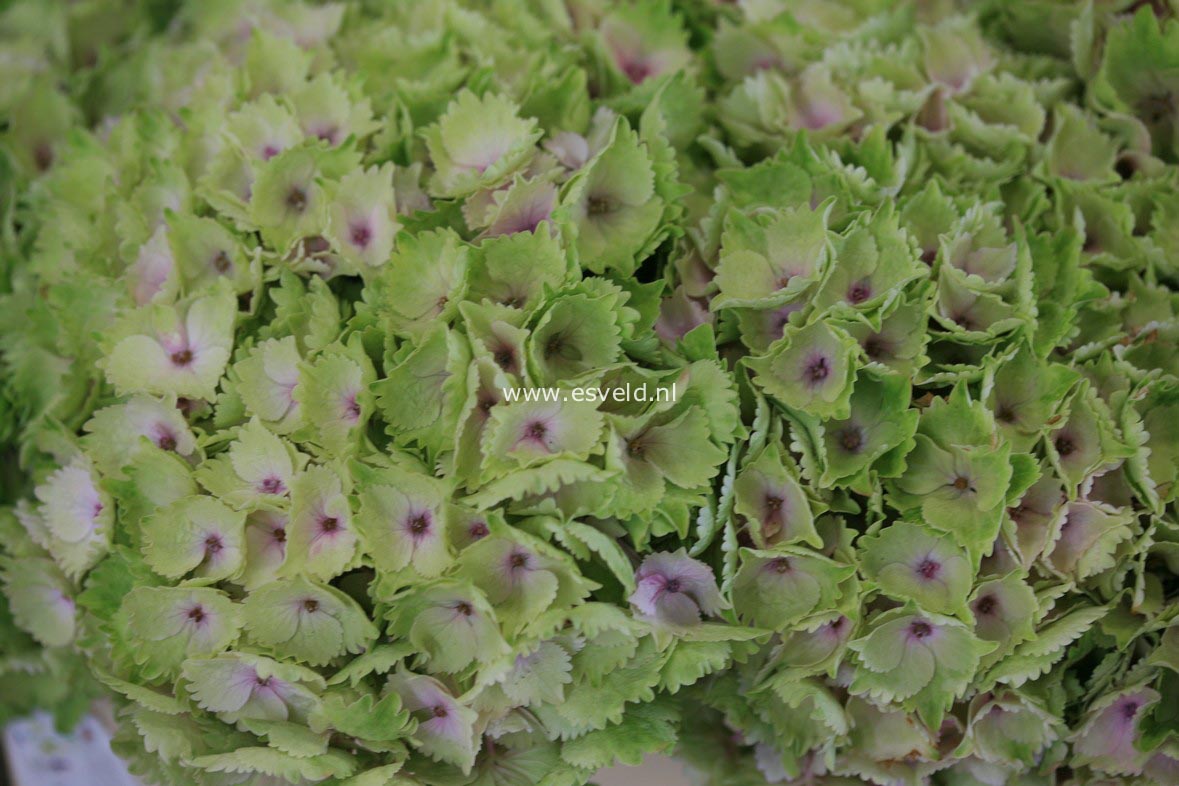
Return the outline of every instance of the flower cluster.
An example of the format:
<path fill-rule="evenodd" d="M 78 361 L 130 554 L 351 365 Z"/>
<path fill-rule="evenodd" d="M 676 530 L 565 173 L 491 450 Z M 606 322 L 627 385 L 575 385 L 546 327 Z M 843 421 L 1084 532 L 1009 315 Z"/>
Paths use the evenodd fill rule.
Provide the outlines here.
<path fill-rule="evenodd" d="M 12 468 L 0 514 L 1 555 L 0 681 L 28 662 L 56 674 L 84 667 L 118 703 L 117 749 L 148 782 L 205 786 L 578 786 L 607 764 L 677 750 L 707 784 L 1171 784 L 1179 777 L 1179 517 L 1179 235 L 1179 25 L 1167 5 L 988 0 L 964 12 L 952 3 L 608 0 L 306 4 L 273 0 L 137 4 L 15 1 L 0 14 L 5 205 L 0 228 L 0 438 Z M 505 389 L 649 390 L 649 395 L 507 399 Z"/>

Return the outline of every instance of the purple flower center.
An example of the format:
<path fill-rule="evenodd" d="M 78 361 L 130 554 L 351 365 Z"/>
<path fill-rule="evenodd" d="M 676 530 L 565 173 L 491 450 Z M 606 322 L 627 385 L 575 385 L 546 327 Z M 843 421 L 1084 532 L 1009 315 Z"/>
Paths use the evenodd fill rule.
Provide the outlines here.
<path fill-rule="evenodd" d="M 863 446 L 864 442 L 864 434 L 863 429 L 855 426 L 847 426 L 839 432 L 839 443 L 845 451 L 852 453 L 859 452 Z"/>
<path fill-rule="evenodd" d="M 678 578 L 671 578 L 666 581 L 664 588 L 667 593 L 678 593 L 682 591 L 682 581 Z"/>
<path fill-rule="evenodd" d="M 212 261 L 212 266 L 216 272 L 223 274 L 227 273 L 231 266 L 231 261 L 229 256 L 224 250 L 220 250 L 214 257 Z"/>
<path fill-rule="evenodd" d="M 320 522 L 320 528 L 323 533 L 333 533 L 339 529 L 339 520 L 335 517 L 325 517 Z"/>
<path fill-rule="evenodd" d="M 286 533 L 284 528 L 281 527 L 277 527 L 272 530 L 272 536 L 275 541 L 281 543 L 285 543 L 286 539 Z"/>
<path fill-rule="evenodd" d="M 538 441 L 542 441 L 546 436 L 548 432 L 547 426 L 543 423 L 539 421 L 534 421 L 525 426 L 525 433 L 528 438 Z"/>
<path fill-rule="evenodd" d="M 434 706 L 431 710 L 433 716 L 437 718 L 446 718 L 449 714 L 449 710 L 443 705 L 439 704 Z"/>
<path fill-rule="evenodd" d="M 356 394 L 352 394 L 345 399 L 345 404 L 344 408 L 346 417 L 353 422 L 358 421 L 361 415 L 361 408 Z"/>
<path fill-rule="evenodd" d="M 791 571 L 792 566 L 789 560 L 784 557 L 779 557 L 772 560 L 768 565 L 771 570 L 779 574 L 785 574 Z"/>
<path fill-rule="evenodd" d="M 371 240 L 372 235 L 370 227 L 366 224 L 356 224 L 351 227 L 350 238 L 353 245 L 359 248 L 363 249 L 367 247 Z"/>
<path fill-rule="evenodd" d="M 223 544 L 221 538 L 217 535 L 209 535 L 204 541 L 206 557 L 214 556 L 223 550 Z"/>
<path fill-rule="evenodd" d="M 258 483 L 258 490 L 266 494 L 278 495 L 286 492 L 285 486 L 280 478 L 273 476 L 268 476 Z"/>
<path fill-rule="evenodd" d="M 871 289 L 867 282 L 860 281 L 855 283 L 850 286 L 847 292 L 847 300 L 853 304 L 858 304 L 863 302 L 871 297 Z"/>
<path fill-rule="evenodd" d="M 172 451 L 176 449 L 177 445 L 177 441 L 175 435 L 165 428 L 160 428 L 157 438 L 156 443 L 159 448 L 166 451 Z"/>
<path fill-rule="evenodd" d="M 1054 441 L 1054 445 L 1058 454 L 1063 458 L 1067 457 L 1077 450 L 1075 443 L 1071 435 L 1063 434 L 1056 437 Z"/>
<path fill-rule="evenodd" d="M 187 348 L 171 353 L 170 359 L 173 364 L 180 367 L 188 366 L 193 361 L 193 354 L 191 350 Z"/>
<path fill-rule="evenodd" d="M 268 160 L 272 158 L 280 152 L 280 148 L 276 145 L 268 144 L 264 146 L 262 153 L 262 157 L 264 160 Z"/>
<path fill-rule="evenodd" d="M 303 189 L 293 185 L 287 193 L 286 204 L 288 208 L 297 213 L 301 213 L 305 210 L 307 203 L 307 194 Z"/>
<path fill-rule="evenodd" d="M 411 533 L 416 536 L 420 536 L 424 534 L 429 530 L 430 524 L 430 518 L 428 513 L 422 512 L 411 516 L 407 523 L 408 528 Z"/>
<path fill-rule="evenodd" d="M 927 580 L 933 579 L 940 571 L 940 563 L 928 558 L 920 563 L 916 568 L 916 572 L 923 578 Z"/>
<path fill-rule="evenodd" d="M 765 498 L 765 505 L 766 509 L 771 515 L 780 512 L 784 504 L 784 498 L 773 494 L 767 494 Z"/>
<path fill-rule="evenodd" d="M 996 598 L 992 595 L 984 595 L 977 600 L 974 607 L 976 612 L 981 615 L 991 615 L 997 610 L 998 602 Z"/>
<path fill-rule="evenodd" d="M 474 540 L 481 539 L 489 534 L 488 528 L 485 522 L 478 521 L 471 524 L 468 529 L 468 536 Z"/>
<path fill-rule="evenodd" d="M 527 552 L 514 552 L 509 559 L 509 566 L 514 570 L 526 568 L 529 561 Z"/>
<path fill-rule="evenodd" d="M 204 620 L 206 615 L 202 606 L 198 605 L 191 608 L 187 614 L 187 618 L 198 624 Z"/>
<path fill-rule="evenodd" d="M 804 368 L 804 375 L 805 379 L 813 384 L 821 383 L 829 376 L 830 370 L 828 360 L 821 355 L 810 360 Z"/>
<path fill-rule="evenodd" d="M 461 601 L 456 604 L 455 608 L 461 615 L 470 617 L 473 613 L 473 607 L 467 602 Z"/>
<path fill-rule="evenodd" d="M 1122 705 L 1121 710 L 1122 717 L 1128 721 L 1134 719 L 1140 708 L 1138 703 L 1134 701 L 1129 701 Z"/>
<path fill-rule="evenodd" d="M 627 59 L 620 63 L 620 68 L 626 75 L 633 84 L 640 84 L 654 74 L 655 70 L 652 65 L 645 60 L 641 59 Z"/>
<path fill-rule="evenodd" d="M 912 636 L 917 639 L 923 639 L 929 636 L 933 632 L 932 627 L 930 624 L 924 621 L 919 620 L 912 623 L 909 627 L 909 631 Z"/>
<path fill-rule="evenodd" d="M 1011 424 L 1016 420 L 1016 414 L 1013 407 L 1008 404 L 1004 403 L 997 405 L 995 416 L 1000 422 Z"/>
<path fill-rule="evenodd" d="M 865 353 L 870 359 L 877 360 L 885 357 L 890 353 L 888 344 L 879 334 L 874 334 L 867 337 L 863 342 L 862 347 Z"/>
<path fill-rule="evenodd" d="M 266 688 L 270 686 L 271 681 L 271 677 L 265 677 L 257 676 L 255 682 L 258 687 Z"/>

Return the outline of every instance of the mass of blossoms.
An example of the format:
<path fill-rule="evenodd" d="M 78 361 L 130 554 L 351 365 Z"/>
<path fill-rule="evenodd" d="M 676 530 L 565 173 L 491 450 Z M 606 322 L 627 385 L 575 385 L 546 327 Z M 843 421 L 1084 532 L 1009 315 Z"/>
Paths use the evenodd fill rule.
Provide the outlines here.
<path fill-rule="evenodd" d="M 114 704 L 115 750 L 146 783 L 168 786 L 580 786 L 607 765 L 675 754 L 705 786 L 1175 786 L 1179 778 L 1179 6 L 1169 0 L 351 0 L 12 0 L 0 15 L 0 720 L 41 706 L 67 727 L 100 695 Z M 539 389 L 604 395 L 505 395 Z"/>

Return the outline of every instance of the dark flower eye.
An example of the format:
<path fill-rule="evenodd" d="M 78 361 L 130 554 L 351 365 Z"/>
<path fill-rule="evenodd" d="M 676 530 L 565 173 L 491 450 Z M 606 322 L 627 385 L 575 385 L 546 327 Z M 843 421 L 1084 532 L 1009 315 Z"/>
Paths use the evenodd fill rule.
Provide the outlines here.
<path fill-rule="evenodd" d="M 847 301 L 853 304 L 859 304 L 867 300 L 871 297 L 871 288 L 866 282 L 862 281 L 854 283 L 850 286 L 847 292 Z"/>
<path fill-rule="evenodd" d="M 665 585 L 665 590 L 670 593 L 679 593 L 682 589 L 682 582 L 677 578 L 670 578 Z"/>
<path fill-rule="evenodd" d="M 419 535 L 424 533 L 429 529 L 430 521 L 428 514 L 424 513 L 420 513 L 408 519 L 408 527 L 412 534 Z"/>
<path fill-rule="evenodd" d="M 285 493 L 286 489 L 284 484 L 280 478 L 274 476 L 270 476 L 263 479 L 258 486 L 259 491 L 266 494 L 272 494 L 276 495 Z"/>
<path fill-rule="evenodd" d="M 371 230 L 367 224 L 356 224 L 351 227 L 350 237 L 352 244 L 362 249 L 367 247 L 371 239 Z"/>
<path fill-rule="evenodd" d="M 804 369 L 804 378 L 809 382 L 816 384 L 825 380 L 830 375 L 830 368 L 827 358 L 822 356 L 817 356 L 808 361 Z"/>
<path fill-rule="evenodd" d="M 339 527 L 338 519 L 334 517 L 326 517 L 321 521 L 320 526 L 322 531 L 330 533 L 336 531 Z"/>
<path fill-rule="evenodd" d="M 1062 434 L 1057 436 L 1054 441 L 1054 445 L 1057 452 L 1062 458 L 1068 457 L 1076 450 L 1076 446 L 1071 435 L 1066 434 Z"/>
<path fill-rule="evenodd" d="M 864 432 L 862 428 L 855 426 L 848 426 L 839 431 L 838 436 L 839 443 L 844 450 L 853 453 L 859 452 L 864 445 Z"/>
<path fill-rule="evenodd" d="M 205 551 L 207 556 L 213 556 L 220 552 L 223 548 L 222 539 L 216 535 L 210 535 L 205 540 Z"/>
<path fill-rule="evenodd" d="M 186 348 L 173 353 L 170 358 L 171 361 L 174 365 L 182 367 L 189 365 L 193 359 L 193 354 L 191 350 Z"/>
<path fill-rule="evenodd" d="M 910 634 L 917 639 L 923 639 L 929 636 L 932 632 L 932 628 L 929 623 L 919 620 L 912 623 L 909 628 Z"/>
<path fill-rule="evenodd" d="M 437 718 L 444 718 L 448 716 L 449 712 L 447 708 L 443 705 L 439 704 L 434 706 L 431 711 L 433 716 Z"/>
<path fill-rule="evenodd" d="M 916 571 L 923 578 L 929 580 L 933 579 L 940 571 L 941 567 L 939 563 L 930 559 L 925 559 L 917 566 Z"/>
<path fill-rule="evenodd" d="M 206 617 L 203 607 L 198 605 L 190 609 L 187 615 L 188 619 L 198 623 L 202 622 Z"/>
<path fill-rule="evenodd" d="M 305 611 L 309 613 L 313 613 L 317 611 L 319 607 L 318 601 L 314 599 L 307 599 L 303 601 L 302 605 Z"/>
<path fill-rule="evenodd" d="M 985 595 L 976 600 L 975 607 L 976 612 L 982 615 L 989 615 L 995 612 L 998 606 L 998 600 L 992 595 Z"/>
<path fill-rule="evenodd" d="M 307 195 L 305 191 L 297 186 L 292 186 L 287 194 L 286 203 L 289 208 L 294 211 L 300 213 L 305 210 L 307 203 Z"/>

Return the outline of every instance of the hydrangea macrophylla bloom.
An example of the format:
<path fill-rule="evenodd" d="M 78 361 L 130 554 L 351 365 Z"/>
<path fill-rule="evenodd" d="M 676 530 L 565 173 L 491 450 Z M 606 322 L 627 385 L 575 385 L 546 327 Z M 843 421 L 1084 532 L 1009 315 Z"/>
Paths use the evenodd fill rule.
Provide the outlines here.
<path fill-rule="evenodd" d="M 846 482 L 895 450 L 908 444 L 917 428 L 918 414 L 907 406 L 911 391 L 907 380 L 895 375 L 890 375 L 878 380 L 868 377 L 858 379 L 849 402 L 850 410 L 848 418 L 828 420 L 822 426 L 824 472 L 820 482 L 824 485 Z M 896 475 L 894 463 L 881 460 L 877 468 L 882 476 Z"/>
<path fill-rule="evenodd" d="M 1164 3 L 991 2 L 980 15 L 944 3 L 578 2 L 306 4 L 306 0 L 201 3 L 6 1 L 1 19 L 0 146 L 6 153 L 0 282 L 0 448 L 5 466 L 0 531 L 0 720 L 43 704 L 67 720 L 95 694 L 87 670 L 111 693 L 120 727 L 112 746 L 148 782 L 580 786 L 605 765 L 674 750 L 692 761 L 702 786 L 775 782 L 975 785 L 1060 780 L 1166 786 L 1179 779 L 1179 738 L 1168 698 L 1179 694 L 1175 572 L 1179 570 L 1179 325 L 1175 115 L 1179 25 Z"/>
<path fill-rule="evenodd" d="M 222 715 L 230 723 L 240 719 L 271 721 L 299 721 L 304 719 L 317 703 L 317 692 L 325 687 L 323 679 L 315 671 L 259 655 L 236 652 L 230 652 L 211 658 L 193 658 L 184 662 L 182 670 L 189 694 L 203 708 Z"/>
<path fill-rule="evenodd" d="M 1010 573 L 1003 577 L 980 582 L 974 591 L 968 606 L 974 621 L 974 629 L 977 636 L 984 641 L 998 642 L 999 646 L 995 651 L 984 657 L 984 663 L 996 660 L 1018 645 L 1035 637 L 1034 623 L 1039 611 L 1038 602 L 1031 588 L 1017 573 Z"/>
<path fill-rule="evenodd" d="M 628 600 L 644 618 L 659 624 L 675 626 L 690 626 L 700 624 L 702 617 L 717 615 L 727 605 L 717 589 L 715 577 L 709 567 L 679 551 L 672 553 L 655 553 L 645 558 L 636 573 L 637 588 Z"/>
<path fill-rule="evenodd" d="M 749 359 L 748 364 L 756 373 L 756 381 L 768 393 L 789 406 L 820 417 L 846 418 L 856 372 L 851 350 L 856 344 L 846 332 L 822 322 L 817 322 L 802 328 L 787 327 L 782 339 L 771 346 L 766 355 Z"/>
<path fill-rule="evenodd" d="M 394 245 L 394 237 L 400 227 L 396 212 L 392 166 L 387 166 L 349 173 L 340 181 L 329 208 L 329 235 L 335 248 L 344 262 L 358 269 L 378 267 L 388 260 Z"/>
<path fill-rule="evenodd" d="M 408 569 L 425 577 L 437 577 L 452 561 L 448 540 L 448 515 L 440 482 L 428 477 L 389 469 L 382 478 L 388 485 L 374 483 L 362 491 L 360 508 L 356 521 L 358 529 L 370 547 L 375 550 L 374 557 L 383 570 L 394 573 Z"/>
<path fill-rule="evenodd" d="M 128 273 L 128 279 L 131 289 L 131 296 L 137 305 L 145 306 L 153 302 L 167 302 L 175 298 L 179 285 L 179 278 L 176 261 L 169 243 L 166 228 L 160 226 L 141 247 Z"/>
<path fill-rule="evenodd" d="M 542 134 L 535 127 L 535 120 L 518 117 L 516 106 L 507 98 L 490 94 L 480 98 L 468 91 L 462 91 L 439 121 L 424 132 L 427 147 L 436 171 L 430 183 L 431 194 L 443 197 L 460 197 L 501 182 L 524 165 L 535 150 L 534 144 Z"/>
<path fill-rule="evenodd" d="M 1010 449 L 1006 443 L 995 444 L 992 419 L 981 403 L 970 401 L 964 387 L 957 387 L 948 399 L 935 400 L 923 414 L 918 426 L 915 448 L 907 458 L 908 468 L 904 475 L 893 482 L 898 507 L 919 506 L 923 520 L 939 529 L 953 534 L 959 542 L 976 552 L 990 548 L 999 530 L 1008 482 L 1011 478 Z"/>
<path fill-rule="evenodd" d="M 885 208 L 842 236 L 833 254 L 839 263 L 831 265 L 830 273 L 817 294 L 817 303 L 823 307 L 838 304 L 854 309 L 863 310 L 879 307 L 900 296 L 906 283 L 920 277 L 923 272 L 910 247 L 908 237 L 900 231 L 897 214 L 891 209 Z"/>
<path fill-rule="evenodd" d="M 136 655 L 148 668 L 170 673 L 178 671 L 185 658 L 216 655 L 238 638 L 242 623 L 240 611 L 225 594 L 212 588 L 159 587 L 138 586 L 122 599 L 121 612 L 126 617 L 128 631 L 141 648 Z"/>
<path fill-rule="evenodd" d="M 813 546 L 821 546 L 822 540 L 815 531 L 813 514 L 808 500 L 797 480 L 783 465 L 780 454 L 775 449 L 768 449 L 743 468 L 734 482 L 734 512 L 746 518 L 751 539 L 761 548 L 805 542 Z"/>
<path fill-rule="evenodd" d="M 244 588 L 249 590 L 267 583 L 278 577 L 278 573 L 286 558 L 289 521 L 288 515 L 284 512 L 264 509 L 252 512 L 247 516 L 244 536 L 246 553 L 244 567 L 240 580 Z"/>
<path fill-rule="evenodd" d="M 540 317 L 527 345 L 529 370 L 537 382 L 552 383 L 600 371 L 615 361 L 619 348 L 620 338 L 614 310 L 620 305 L 615 297 L 576 294 L 559 299 Z"/>
<path fill-rule="evenodd" d="M 1142 772 L 1149 754 L 1140 750 L 1136 745 L 1139 724 L 1150 708 L 1162 698 L 1158 692 L 1148 687 L 1136 687 L 1108 696 L 1094 703 L 1080 727 L 1072 734 L 1072 743 L 1079 761 L 1095 770 L 1112 775 L 1136 775 Z"/>
<path fill-rule="evenodd" d="M 475 731 L 477 716 L 475 711 L 461 703 L 437 680 L 431 677 L 404 672 L 399 672 L 389 676 L 388 689 L 400 695 L 403 707 L 419 722 L 413 738 L 427 754 L 436 759 L 456 765 L 467 774 L 473 765 L 478 746 Z"/>
<path fill-rule="evenodd" d="M 541 227 L 550 220 L 558 202 L 558 191 L 556 185 L 540 177 L 529 180 L 520 180 L 495 198 L 495 205 L 490 210 L 487 225 L 483 232 L 484 236 L 491 237 L 520 233 L 531 233 L 542 231 Z"/>
<path fill-rule="evenodd" d="M 881 614 L 866 635 L 849 643 L 849 648 L 857 653 L 858 663 L 850 689 L 854 694 L 866 696 L 878 701 L 895 701 L 915 710 L 930 726 L 938 727 L 947 709 L 966 689 L 982 655 L 994 649 L 994 645 L 977 639 L 964 624 L 954 619 L 937 615 L 916 614 L 903 608 Z"/>
<path fill-rule="evenodd" d="M 1179 49 L 1179 40 L 1172 25 L 1160 23 L 1159 17 L 1147 9 L 1134 15 L 1132 19 L 1110 31 L 1094 87 L 1096 99 L 1112 110 L 1132 114 L 1145 125 L 1152 152 L 1161 156 L 1173 155 L 1179 146 L 1175 99 L 1177 86 L 1171 69 Z"/>
<path fill-rule="evenodd" d="M 230 356 L 236 307 L 232 293 L 224 288 L 175 306 L 150 305 L 127 315 L 119 332 L 123 336 L 112 347 L 103 365 L 108 381 L 121 393 L 140 392 L 159 395 L 171 394 L 196 398 L 213 399 L 215 386 Z"/>
<path fill-rule="evenodd" d="M 143 523 L 144 554 L 149 565 L 160 575 L 173 579 L 188 576 L 210 582 L 237 576 L 243 566 L 245 514 L 233 510 L 214 498 L 201 496 L 183 498 L 149 516 Z"/>
<path fill-rule="evenodd" d="M 1067 505 L 1057 520 L 1052 542 L 1045 554 L 1046 561 L 1056 570 L 1082 580 L 1113 565 L 1117 545 L 1133 536 L 1133 513 L 1100 503 L 1084 500 L 1077 500 Z"/>
<path fill-rule="evenodd" d="M 84 428 L 88 433 L 88 448 L 99 469 L 107 475 L 117 475 L 142 451 L 144 438 L 161 450 L 173 452 L 182 457 L 191 457 L 197 449 L 196 440 L 190 427 L 171 398 L 161 400 L 142 395 L 130 397 L 127 401 L 98 410 Z"/>
<path fill-rule="evenodd" d="M 570 401 L 553 403 L 521 401 L 501 404 L 491 410 L 484 445 L 484 469 L 486 474 L 503 474 L 512 467 L 525 467 L 564 457 L 586 458 L 597 448 L 603 425 L 603 417 L 593 404 Z"/>
<path fill-rule="evenodd" d="M 507 631 L 517 630 L 532 622 L 546 609 L 567 607 L 588 594 L 592 583 L 574 573 L 566 562 L 533 543 L 493 535 L 479 539 L 463 551 L 459 559 L 459 575 L 474 584 L 491 603 Z"/>
<path fill-rule="evenodd" d="M 248 355 L 234 364 L 233 373 L 239 378 L 235 389 L 248 414 L 259 418 L 278 434 L 288 433 L 300 424 L 301 402 L 295 398 L 294 391 L 300 380 L 300 355 L 295 337 L 286 337 L 282 339 L 268 339 L 255 346 Z"/>
<path fill-rule="evenodd" d="M 280 504 L 289 498 L 291 485 L 296 475 L 306 465 L 308 458 L 282 439 L 268 431 L 256 417 L 240 429 L 238 438 L 226 452 L 203 465 L 196 473 L 197 480 L 212 493 L 238 509 Z"/>
<path fill-rule="evenodd" d="M 743 550 L 742 565 L 734 579 L 733 602 L 738 614 L 755 626 L 783 630 L 814 612 L 822 612 L 832 607 L 840 596 L 840 583 L 854 572 L 853 568 L 811 553 L 803 549 L 777 551 Z"/>
<path fill-rule="evenodd" d="M 328 580 L 345 571 L 356 559 L 357 535 L 353 528 L 352 513 L 339 473 L 330 467 L 316 466 L 308 468 L 293 481 L 289 522 L 285 529 L 286 554 L 282 569 L 284 575 L 306 575 L 319 580 Z M 274 534 L 272 529 L 270 536 L 273 542 Z"/>
<path fill-rule="evenodd" d="M 293 397 L 311 434 L 306 440 L 340 456 L 349 455 L 358 442 L 373 408 L 369 387 L 374 377 L 371 362 L 355 342 L 347 348 L 328 347 L 313 362 L 302 366 L 299 383 L 293 392 Z"/>
<path fill-rule="evenodd" d="M 974 754 L 985 761 L 1021 768 L 1032 767 L 1039 761 L 1046 748 L 1065 735 L 1062 722 L 1034 700 L 1013 691 L 980 694 L 971 703 L 964 745 L 972 745 Z"/>
<path fill-rule="evenodd" d="M 928 611 L 943 614 L 961 614 L 972 583 L 972 566 L 968 555 L 948 536 L 934 534 L 918 524 L 902 521 L 887 526 L 874 536 L 866 537 L 861 541 L 864 574 L 878 584 L 883 593 L 899 600 L 912 600 Z"/>
<path fill-rule="evenodd" d="M 725 306 L 746 306 L 757 307 L 778 306 L 800 298 L 821 278 L 830 252 L 827 238 L 826 221 L 829 210 L 811 210 L 803 208 L 778 211 L 749 218 L 740 213 L 731 214 L 725 227 L 715 282 L 720 291 L 713 303 L 713 309 Z"/>
<path fill-rule="evenodd" d="M 637 254 L 650 244 L 663 217 L 665 206 L 657 190 L 659 175 L 647 147 L 623 119 L 619 119 L 612 129 L 608 143 L 568 185 L 572 200 L 568 208 L 576 219 L 578 252 L 584 265 L 591 271 L 615 270 L 624 275 L 635 270 Z"/>
<path fill-rule="evenodd" d="M 364 612 L 351 597 L 333 587 L 298 578 L 271 582 L 250 592 L 241 606 L 241 613 L 251 639 L 265 647 L 281 647 L 286 654 L 312 666 L 320 666 L 345 653 L 356 653 L 368 647 L 377 636 L 377 630 Z"/>
<path fill-rule="evenodd" d="M 64 646 L 73 641 L 76 633 L 76 606 L 71 586 L 62 571 L 50 560 L 41 558 L 7 559 L 0 563 L 0 577 L 8 597 L 11 614 L 20 626 L 46 647 Z"/>
<path fill-rule="evenodd" d="M 114 519 L 113 499 L 102 489 L 93 468 L 80 456 L 47 477 L 34 491 L 40 505 L 35 509 L 19 507 L 17 512 L 30 538 L 49 553 L 67 576 L 75 577 L 92 567 L 106 552 L 111 542 Z"/>
<path fill-rule="evenodd" d="M 425 588 L 408 600 L 405 611 L 399 610 L 394 625 L 397 630 L 404 631 L 414 646 L 425 655 L 424 669 L 432 673 L 451 673 L 460 672 L 474 662 L 487 663 L 507 655 L 510 650 L 500 631 L 494 612 L 483 595 L 471 585 L 449 582 L 442 582 Z"/>
<path fill-rule="evenodd" d="M 622 6 L 601 20 L 598 32 L 611 65 L 633 85 L 641 85 L 647 81 L 684 67 L 691 59 L 685 40 L 686 36 L 679 20 L 667 7 L 655 4 L 641 5 Z"/>

